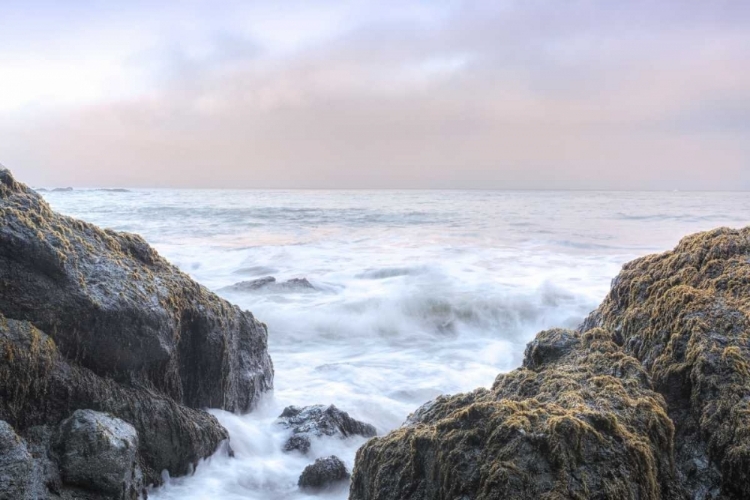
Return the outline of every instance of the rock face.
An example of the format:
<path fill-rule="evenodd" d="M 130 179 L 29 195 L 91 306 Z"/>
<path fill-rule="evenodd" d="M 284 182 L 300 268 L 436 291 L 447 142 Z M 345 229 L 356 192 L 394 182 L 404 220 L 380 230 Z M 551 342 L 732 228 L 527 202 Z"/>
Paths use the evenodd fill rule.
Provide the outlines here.
<path fill-rule="evenodd" d="M 15 180 L 7 169 L 0 170 L 0 310 L 6 317 L 28 321 L 51 336 L 64 356 L 100 375 L 112 378 L 123 384 L 151 387 L 180 403 L 197 408 L 211 407 L 234 411 L 249 411 L 260 394 L 272 387 L 273 368 L 267 350 L 267 330 L 248 312 L 244 312 L 213 294 L 163 259 L 139 236 L 100 229 L 93 225 L 54 213 L 38 194 Z"/>
<path fill-rule="evenodd" d="M 741 230 L 721 229 L 684 238 L 674 251 L 642 258 L 625 265 L 604 302 L 577 331 L 553 330 L 540 333 L 527 348 L 522 368 L 498 377 L 491 390 L 480 389 L 468 394 L 439 398 L 416 411 L 402 428 L 369 442 L 358 451 L 350 494 L 350 499 L 530 499 L 535 498 L 742 499 L 750 497 L 750 227 Z"/>
<path fill-rule="evenodd" d="M 351 436 L 374 437 L 377 433 L 375 427 L 371 425 L 352 418 L 345 412 L 332 405 L 326 407 L 322 405 L 313 405 L 305 407 L 290 406 L 284 409 L 277 422 L 281 426 L 292 430 L 293 435 L 288 439 L 284 446 L 285 451 L 297 450 L 303 453 L 307 453 L 311 445 L 311 437 L 336 436 L 343 439 Z"/>
<path fill-rule="evenodd" d="M 681 498 L 672 462 L 673 426 L 667 415 L 663 398 L 652 391 L 646 374 L 635 359 L 623 353 L 604 330 L 597 329 L 585 334 L 566 330 L 553 330 L 540 333 L 527 350 L 523 367 L 497 378 L 491 390 L 480 389 L 468 394 L 440 398 L 417 411 L 410 419 L 410 424 L 384 437 L 371 440 L 358 451 L 351 489 L 352 499 L 488 499 L 590 498 L 590 492 L 603 492 L 602 498 Z"/>
<path fill-rule="evenodd" d="M 699 498 L 717 498 L 719 490 L 724 498 L 750 498 L 750 227 L 740 230 L 720 229 L 685 237 L 673 251 L 641 258 L 625 265 L 604 302 L 585 322 L 582 329 L 600 326 L 612 331 L 624 350 L 641 361 L 652 379 L 655 389 L 665 396 L 676 431 L 675 459 L 681 478 Z"/>
<path fill-rule="evenodd" d="M 29 498 L 33 493 L 32 478 L 34 470 L 33 458 L 22 438 L 18 436 L 12 427 L 6 422 L 0 420 L 0 499 L 7 500 Z"/>
<path fill-rule="evenodd" d="M 298 486 L 305 490 L 310 490 L 313 492 L 335 486 L 349 479 L 350 475 L 344 463 L 337 456 L 329 456 L 331 457 L 317 459 L 314 463 L 306 467 L 302 473 L 298 481 Z"/>
<path fill-rule="evenodd" d="M 267 328 L 252 316 L 214 295 L 166 262 L 138 236 L 110 231 L 54 213 L 39 195 L 14 179 L 8 170 L 0 167 L 0 427 L 0 499 L 66 499 L 137 498 L 143 485 L 160 484 L 164 469 L 174 477 L 190 472 L 198 461 L 213 454 L 228 435 L 216 418 L 202 410 L 209 407 L 241 412 L 251 410 L 260 394 L 272 387 L 273 369 L 267 351 Z"/>
<path fill-rule="evenodd" d="M 137 463 L 138 437 L 135 428 L 126 422 L 106 414 L 89 410 L 76 410 L 73 415 L 61 423 L 57 445 L 60 456 L 60 465 L 63 481 L 69 484 L 100 492 L 105 496 L 114 500 L 137 500 L 143 487 L 141 471 Z"/>

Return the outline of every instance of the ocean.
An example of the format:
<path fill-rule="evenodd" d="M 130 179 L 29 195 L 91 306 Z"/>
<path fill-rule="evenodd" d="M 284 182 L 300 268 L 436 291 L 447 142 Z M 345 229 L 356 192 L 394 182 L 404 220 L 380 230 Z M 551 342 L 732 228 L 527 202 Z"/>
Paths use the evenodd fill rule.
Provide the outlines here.
<path fill-rule="evenodd" d="M 273 423 L 286 405 L 333 404 L 356 418 L 374 424 L 381 435 L 399 426 L 414 409 L 440 394 L 451 394 L 491 385 L 497 375 L 520 366 L 525 345 L 540 330 L 555 326 L 574 327 L 601 302 L 622 265 L 636 257 L 673 248 L 683 235 L 720 226 L 742 227 L 750 224 L 750 193 L 662 192 L 459 191 L 145 190 L 82 190 L 43 193 L 54 209 L 110 229 L 139 233 L 166 258 L 213 291 L 248 310 L 269 326 L 269 348 L 275 367 L 275 387 L 252 414 L 241 416 L 210 409 L 229 431 L 236 457 L 216 456 L 201 462 L 192 476 L 167 479 L 166 485 L 149 493 L 154 500 L 287 500 L 308 498 L 295 485 L 302 470 L 317 457 L 337 455 L 352 469 L 356 451 L 365 439 L 315 441 L 308 457 L 280 451 L 287 433 Z M 236 292 L 227 286 L 268 276 L 280 282 L 305 277 L 313 287 L 275 286 Z M 337 490 L 313 498 L 344 500 L 347 490 Z"/>

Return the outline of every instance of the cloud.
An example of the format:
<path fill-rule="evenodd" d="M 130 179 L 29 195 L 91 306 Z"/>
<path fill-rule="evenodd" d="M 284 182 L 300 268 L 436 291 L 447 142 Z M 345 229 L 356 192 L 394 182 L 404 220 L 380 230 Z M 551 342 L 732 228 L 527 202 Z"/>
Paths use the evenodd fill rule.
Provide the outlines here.
<path fill-rule="evenodd" d="M 330 187 L 710 189 L 750 188 L 750 35 L 745 28 L 750 10 L 735 2 L 707 5 L 697 2 L 623 3 L 583 1 L 568 3 L 534 2 L 431 4 L 350 3 L 343 7 L 322 3 L 317 18 L 302 10 L 290 21 L 301 33 L 270 36 L 259 30 L 242 29 L 225 19 L 211 19 L 190 38 L 169 36 L 150 48 L 139 48 L 124 61 L 129 73 L 149 75 L 146 90 L 78 105 L 41 107 L 0 119 L 0 148 L 5 163 L 36 184 L 208 187 Z M 270 25 L 284 25 L 278 11 L 266 12 Z"/>

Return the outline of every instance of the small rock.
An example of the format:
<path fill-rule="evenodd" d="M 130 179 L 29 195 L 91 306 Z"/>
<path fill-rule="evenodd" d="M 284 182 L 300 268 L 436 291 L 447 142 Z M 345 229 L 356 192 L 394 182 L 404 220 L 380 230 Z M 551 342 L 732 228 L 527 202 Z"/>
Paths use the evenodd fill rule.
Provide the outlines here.
<path fill-rule="evenodd" d="M 370 424 L 359 421 L 350 417 L 348 413 L 343 411 L 332 405 L 328 406 L 322 405 L 313 405 L 305 407 L 290 406 L 284 409 L 277 422 L 280 425 L 292 430 L 293 434 L 284 445 L 284 451 L 298 450 L 305 454 L 310 449 L 310 437 L 337 436 L 343 439 L 353 436 L 374 437 L 377 433 L 376 428 Z"/>
<path fill-rule="evenodd" d="M 350 474 L 345 465 L 338 457 L 334 456 L 317 459 L 314 464 L 308 465 L 301 474 L 298 481 L 298 486 L 303 489 L 314 490 L 319 490 L 334 486 L 338 483 L 346 481 L 350 478 Z"/>
<path fill-rule="evenodd" d="M 13 428 L 6 421 L 0 421 L 0 499 L 20 499 L 29 498 L 31 493 L 31 480 L 33 469 L 33 459 L 23 439 L 17 435 Z"/>
<path fill-rule="evenodd" d="M 221 291 L 242 292 L 253 292 L 264 291 L 283 292 L 309 290 L 315 290 L 315 287 L 305 278 L 295 278 L 282 282 L 277 282 L 276 278 L 271 276 L 264 277 L 252 280 L 239 282 L 233 285 L 222 288 Z"/>
<path fill-rule="evenodd" d="M 106 494 L 108 498 L 120 500 L 135 500 L 142 489 L 142 475 L 137 462 L 138 436 L 134 427 L 128 423 L 112 416 L 91 410 L 76 410 L 72 416 L 62 422 L 59 430 L 58 445 L 62 478 L 65 483 Z"/>

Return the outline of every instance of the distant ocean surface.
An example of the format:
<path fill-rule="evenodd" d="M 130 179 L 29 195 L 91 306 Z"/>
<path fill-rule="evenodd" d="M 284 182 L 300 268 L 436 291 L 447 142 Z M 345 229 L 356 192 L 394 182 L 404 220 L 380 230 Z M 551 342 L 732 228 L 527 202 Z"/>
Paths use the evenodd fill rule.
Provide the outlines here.
<path fill-rule="evenodd" d="M 333 404 L 386 433 L 401 424 L 410 412 L 439 394 L 460 392 L 491 385 L 496 375 L 519 366 L 525 345 L 541 329 L 557 326 L 574 327 L 603 299 L 623 263 L 636 257 L 673 248 L 683 235 L 720 226 L 750 226 L 750 193 L 458 191 L 328 191 L 136 190 L 132 191 L 76 190 L 42 193 L 56 210 L 108 228 L 141 234 L 165 257 L 217 293 L 249 310 L 268 325 L 270 350 L 276 368 L 275 389 L 254 413 L 243 417 L 212 410 L 229 431 L 236 458 L 214 457 L 200 464 L 193 476 L 171 480 L 148 497 L 158 500 L 264 500 L 308 498 L 296 489 L 298 474 L 317 457 L 336 454 L 351 468 L 362 439 L 315 441 L 309 457 L 281 453 L 285 434 L 272 423 L 286 405 Z M 224 286 L 267 276 L 279 281 L 306 277 L 316 290 L 279 287 L 252 292 L 222 292 Z M 316 496 L 325 499 L 346 499 L 346 490 Z"/>

